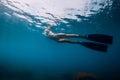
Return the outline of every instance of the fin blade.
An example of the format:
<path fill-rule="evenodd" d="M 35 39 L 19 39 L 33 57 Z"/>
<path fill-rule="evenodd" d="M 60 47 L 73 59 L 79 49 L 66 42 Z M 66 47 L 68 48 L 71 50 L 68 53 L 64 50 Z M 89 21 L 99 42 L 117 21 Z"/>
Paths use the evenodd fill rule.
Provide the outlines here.
<path fill-rule="evenodd" d="M 77 42 L 80 44 L 88 48 L 99 51 L 103 52 L 107 52 L 107 50 L 108 46 L 104 44 L 97 43 L 89 42 Z"/>
<path fill-rule="evenodd" d="M 112 44 L 113 37 L 108 35 L 100 34 L 90 34 L 85 36 L 86 39 L 98 42 L 108 44 Z"/>

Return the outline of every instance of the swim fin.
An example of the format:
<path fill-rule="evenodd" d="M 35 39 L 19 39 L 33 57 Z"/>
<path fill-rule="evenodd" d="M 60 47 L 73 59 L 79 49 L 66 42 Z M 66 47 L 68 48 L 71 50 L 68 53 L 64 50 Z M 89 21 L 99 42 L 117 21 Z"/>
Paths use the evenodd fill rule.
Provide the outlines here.
<path fill-rule="evenodd" d="M 77 43 L 82 45 L 88 48 L 99 51 L 103 52 L 107 52 L 107 50 L 108 46 L 105 44 L 96 43 L 90 42 L 77 42 Z"/>
<path fill-rule="evenodd" d="M 86 39 L 93 41 L 107 44 L 112 44 L 113 37 L 108 35 L 100 34 L 88 34 L 90 35 L 80 36 L 78 37 Z"/>

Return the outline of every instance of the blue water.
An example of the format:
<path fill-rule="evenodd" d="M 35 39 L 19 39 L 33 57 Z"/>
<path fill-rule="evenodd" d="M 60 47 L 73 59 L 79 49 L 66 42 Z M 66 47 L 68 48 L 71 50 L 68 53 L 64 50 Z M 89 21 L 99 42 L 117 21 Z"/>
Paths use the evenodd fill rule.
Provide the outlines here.
<path fill-rule="evenodd" d="M 107 6 L 102 10 L 98 12 L 93 11 L 95 12 L 88 17 L 84 16 L 79 15 L 81 14 L 74 15 L 79 19 L 81 19 L 81 21 L 77 21 L 76 19 L 68 18 L 61 18 L 61 19 L 66 21 L 69 23 L 65 23 L 60 20 L 58 20 L 56 25 L 53 25 L 53 30 L 54 32 L 75 33 L 82 35 L 86 34 L 97 33 L 109 35 L 113 36 L 113 44 L 109 46 L 108 51 L 106 52 L 101 52 L 89 49 L 81 45 L 75 44 L 63 43 L 59 43 L 52 40 L 47 37 L 43 34 L 44 28 L 45 26 L 49 24 L 50 23 L 44 22 L 43 22 L 38 19 L 32 14 L 23 11 L 23 13 L 14 10 L 7 6 L 1 0 L 0 3 L 0 76 L 1 80 L 34 80 L 73 80 L 72 77 L 79 72 L 83 72 L 88 73 L 95 75 L 97 80 L 120 80 L 120 49 L 119 51 L 120 45 L 120 20 L 119 22 L 120 14 L 120 1 L 118 0 L 106 0 L 109 1 L 107 2 L 112 1 L 112 4 Z M 30 23 L 27 18 L 27 21 L 26 19 L 15 16 L 14 13 L 17 13 L 26 17 L 32 18 L 33 22 L 34 23 Z M 37 23 L 41 23 L 40 27 L 36 27 Z M 103 5 L 107 4 L 108 3 L 103 3 Z M 10 1 L 8 0 L 4 0 L 8 2 Z M 48 11 L 46 14 L 49 13 Z M 60 29 L 63 28 L 64 30 Z M 69 25 L 69 27 L 66 26 Z"/>

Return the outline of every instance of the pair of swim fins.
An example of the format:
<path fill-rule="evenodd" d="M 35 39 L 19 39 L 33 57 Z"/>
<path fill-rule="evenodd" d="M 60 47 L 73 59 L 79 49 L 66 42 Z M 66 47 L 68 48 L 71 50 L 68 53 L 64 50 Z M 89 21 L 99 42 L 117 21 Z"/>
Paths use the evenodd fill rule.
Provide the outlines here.
<path fill-rule="evenodd" d="M 107 52 L 108 44 L 112 44 L 113 37 L 108 35 L 100 34 L 88 34 L 90 35 L 80 36 L 78 37 L 92 41 L 95 41 L 93 42 L 77 42 L 80 44 L 88 48 L 99 51 L 106 52 Z"/>

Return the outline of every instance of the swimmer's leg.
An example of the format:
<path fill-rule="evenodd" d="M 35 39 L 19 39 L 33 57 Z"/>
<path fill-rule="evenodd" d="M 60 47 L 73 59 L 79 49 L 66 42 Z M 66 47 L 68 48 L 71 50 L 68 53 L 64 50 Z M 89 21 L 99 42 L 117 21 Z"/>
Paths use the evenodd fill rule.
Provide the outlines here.
<path fill-rule="evenodd" d="M 79 35 L 77 34 L 70 34 L 58 33 L 57 36 L 62 37 L 79 37 Z"/>
<path fill-rule="evenodd" d="M 67 39 L 62 38 L 62 39 L 57 40 L 60 42 L 65 42 L 73 44 L 81 44 L 81 45 L 91 49 L 103 52 L 107 52 L 107 50 L 108 46 L 104 44 L 97 43 L 89 42 L 80 42 Z"/>
<path fill-rule="evenodd" d="M 79 42 L 71 40 L 63 38 L 61 39 L 59 39 L 58 42 L 65 42 L 69 43 L 76 44 Z"/>
<path fill-rule="evenodd" d="M 112 44 L 112 40 L 113 40 L 112 36 L 100 34 L 91 34 L 83 36 L 82 36 L 78 34 L 68 34 L 60 33 L 59 32 L 58 37 L 63 38 L 67 38 L 65 37 L 70 38 L 81 38 L 93 41 L 101 43 L 110 44 Z"/>

